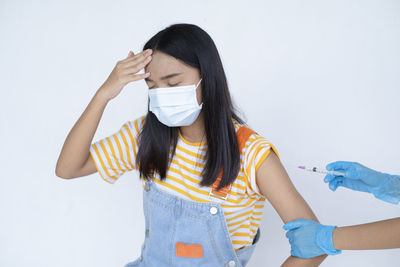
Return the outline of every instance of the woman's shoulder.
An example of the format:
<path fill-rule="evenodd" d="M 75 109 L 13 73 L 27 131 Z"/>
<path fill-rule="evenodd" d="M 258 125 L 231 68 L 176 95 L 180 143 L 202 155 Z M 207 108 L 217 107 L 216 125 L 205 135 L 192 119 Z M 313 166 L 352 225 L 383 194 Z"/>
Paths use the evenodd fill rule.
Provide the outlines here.
<path fill-rule="evenodd" d="M 247 132 L 249 135 L 248 140 L 253 139 L 258 137 L 262 137 L 257 131 L 250 126 L 245 122 L 241 123 L 236 120 L 237 119 L 232 118 L 232 120 L 236 133 L 238 133 L 238 130 L 243 127 L 247 130 L 242 132 Z"/>
<path fill-rule="evenodd" d="M 135 133 L 137 135 L 140 133 L 143 127 L 146 116 L 147 115 L 142 115 L 138 117 L 135 117 L 137 118 L 125 122 L 123 126 L 124 128 L 124 126 L 128 127 L 130 131 Z"/>
<path fill-rule="evenodd" d="M 255 151 L 259 151 L 263 148 L 272 148 L 277 155 L 278 153 L 275 147 L 266 136 L 247 124 L 248 123 L 240 123 L 236 120 L 232 118 L 236 132 L 242 127 L 246 127 L 248 132 L 246 142 L 244 146 L 244 153 L 247 154 L 251 154 Z"/>

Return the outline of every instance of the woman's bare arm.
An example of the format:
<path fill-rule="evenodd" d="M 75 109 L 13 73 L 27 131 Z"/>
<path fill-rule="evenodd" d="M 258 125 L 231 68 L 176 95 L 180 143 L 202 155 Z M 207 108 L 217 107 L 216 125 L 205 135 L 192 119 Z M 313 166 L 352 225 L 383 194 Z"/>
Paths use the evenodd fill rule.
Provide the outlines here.
<path fill-rule="evenodd" d="M 313 220 L 319 222 L 317 218 L 309 206 L 303 198 L 298 192 L 291 181 L 287 173 L 276 154 L 272 150 L 261 164 L 256 173 L 256 182 L 260 191 L 272 205 L 279 215 L 284 223 L 300 218 Z M 321 262 L 325 259 L 327 255 L 323 255 L 309 259 L 305 259 L 289 256 L 287 260 L 281 265 L 286 267 L 293 266 L 319 266 Z"/>
<path fill-rule="evenodd" d="M 74 178 L 88 175 L 97 171 L 93 161 L 90 156 L 89 149 L 93 138 L 105 108 L 108 102 L 102 91 L 97 91 L 83 113 L 70 131 L 65 141 L 58 159 L 55 172 L 58 177 L 65 178 Z"/>
<path fill-rule="evenodd" d="M 400 218 L 394 218 L 392 219 L 384 220 L 365 224 L 341 227 L 336 228 L 333 233 L 333 241 L 335 249 L 344 250 L 357 250 L 380 249 L 400 248 Z"/>
<path fill-rule="evenodd" d="M 104 83 L 97 91 L 83 113 L 73 127 L 67 137 L 62 148 L 56 167 L 55 172 L 58 177 L 65 178 L 74 178 L 88 175 L 97 171 L 93 160 L 90 156 L 90 147 L 95 133 L 105 108 L 108 102 L 119 94 L 124 86 L 130 82 L 139 80 L 148 77 L 150 73 L 135 74 L 146 66 L 151 60 L 152 50 L 148 49 L 135 55 L 130 51 L 126 59 L 118 61 L 112 72 Z"/>

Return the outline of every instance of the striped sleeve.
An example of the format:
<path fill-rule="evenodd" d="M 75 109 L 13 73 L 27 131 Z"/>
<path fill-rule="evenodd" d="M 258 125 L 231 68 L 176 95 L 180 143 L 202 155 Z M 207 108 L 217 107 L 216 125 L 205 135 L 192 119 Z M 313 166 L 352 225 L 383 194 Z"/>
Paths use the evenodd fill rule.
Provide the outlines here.
<path fill-rule="evenodd" d="M 115 183 L 118 178 L 126 172 L 137 168 L 136 163 L 136 156 L 138 148 L 138 137 L 142 127 L 143 127 L 144 117 L 146 116 L 142 116 L 132 121 L 127 121 L 120 127 L 119 131 L 109 136 L 92 143 L 90 149 L 90 154 L 102 179 L 111 184 Z"/>
<path fill-rule="evenodd" d="M 276 154 L 279 158 L 279 155 L 275 147 L 263 137 L 256 133 L 251 135 L 249 139 L 246 144 L 247 148 L 245 154 L 245 174 L 249 188 L 251 193 L 254 193 L 262 197 L 265 197 L 261 193 L 256 182 L 256 172 L 266 157 L 268 156 L 272 149 Z"/>

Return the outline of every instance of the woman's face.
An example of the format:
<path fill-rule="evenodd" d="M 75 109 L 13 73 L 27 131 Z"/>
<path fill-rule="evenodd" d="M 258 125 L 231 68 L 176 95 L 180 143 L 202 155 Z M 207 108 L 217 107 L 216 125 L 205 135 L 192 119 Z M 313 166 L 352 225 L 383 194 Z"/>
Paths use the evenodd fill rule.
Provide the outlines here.
<path fill-rule="evenodd" d="M 145 68 L 145 72 L 150 72 L 150 77 L 144 78 L 150 90 L 156 88 L 172 87 L 179 86 L 197 84 L 201 77 L 198 69 L 190 66 L 179 60 L 162 52 L 158 51 L 153 51 L 151 62 L 147 64 Z M 200 83 L 196 90 L 197 100 L 199 104 L 202 102 L 202 83 Z"/>

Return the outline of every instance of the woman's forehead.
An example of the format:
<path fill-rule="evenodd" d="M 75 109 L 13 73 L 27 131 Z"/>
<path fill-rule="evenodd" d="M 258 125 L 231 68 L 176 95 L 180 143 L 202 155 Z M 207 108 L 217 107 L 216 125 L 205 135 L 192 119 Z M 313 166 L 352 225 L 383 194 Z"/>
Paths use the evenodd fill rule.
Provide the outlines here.
<path fill-rule="evenodd" d="M 147 64 L 145 68 L 145 72 L 150 72 L 150 80 L 157 80 L 173 73 L 183 73 L 187 74 L 197 72 L 197 69 L 190 66 L 186 64 L 182 61 L 160 51 L 156 51 L 152 53 L 152 58 L 149 64 Z"/>
<path fill-rule="evenodd" d="M 172 72 L 180 72 L 184 71 L 185 67 L 185 64 L 184 64 L 179 60 L 173 57 L 162 52 L 156 51 L 152 54 L 152 58 L 145 68 L 146 72 L 150 72 L 152 74 L 164 76 L 165 75 Z"/>

